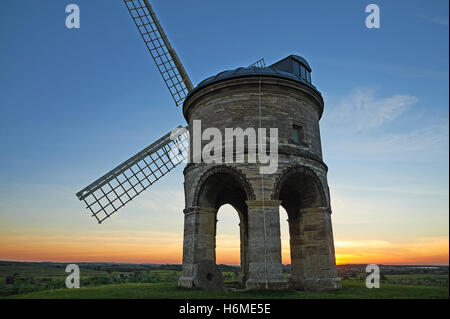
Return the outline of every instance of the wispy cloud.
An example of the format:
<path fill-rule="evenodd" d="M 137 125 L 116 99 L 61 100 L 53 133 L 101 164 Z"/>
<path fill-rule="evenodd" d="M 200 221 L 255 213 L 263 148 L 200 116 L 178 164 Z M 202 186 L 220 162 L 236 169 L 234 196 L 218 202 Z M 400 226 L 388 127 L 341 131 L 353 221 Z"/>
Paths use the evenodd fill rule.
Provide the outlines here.
<path fill-rule="evenodd" d="M 380 154 L 402 153 L 403 154 L 427 150 L 442 150 L 442 146 L 448 143 L 448 122 L 446 123 L 440 124 L 418 129 L 408 132 L 396 134 L 387 134 L 378 139 L 362 145 L 358 145 L 358 150 L 365 153 Z"/>
<path fill-rule="evenodd" d="M 326 121 L 332 124 L 339 123 L 359 131 L 365 130 L 377 127 L 394 120 L 402 114 L 413 104 L 417 102 L 417 98 L 413 96 L 397 94 L 390 97 L 380 99 L 375 97 L 375 89 L 371 88 L 356 88 L 348 95 L 339 101 L 336 106 L 332 106 L 327 116 Z"/>
<path fill-rule="evenodd" d="M 349 155 L 356 159 L 362 156 L 368 156 L 372 159 L 378 158 L 379 159 L 400 160 L 407 159 L 410 161 L 430 161 L 437 162 L 448 161 L 449 126 L 448 122 L 428 126 L 430 127 L 420 128 L 408 132 L 396 133 L 367 134 L 363 135 L 351 135 L 347 128 L 343 128 L 339 133 L 335 130 L 327 134 L 330 136 L 339 136 L 339 138 L 334 138 L 327 139 L 329 143 L 327 151 L 334 154 Z M 342 153 L 343 148 L 346 152 Z"/>
<path fill-rule="evenodd" d="M 434 17 L 419 15 L 416 17 L 418 18 L 425 21 L 430 22 L 437 25 L 448 26 L 449 26 L 449 18 L 447 17 L 442 18 Z"/>
<path fill-rule="evenodd" d="M 327 153 L 342 156 L 371 156 L 371 160 L 378 156 L 394 160 L 405 159 L 417 160 L 421 161 L 426 160 L 440 161 L 448 159 L 448 131 L 449 124 L 447 119 L 434 120 L 432 124 L 422 124 L 430 121 L 423 121 L 425 114 L 413 113 L 413 105 L 419 101 L 414 95 L 398 94 L 386 97 L 377 97 L 373 88 L 355 88 L 350 93 L 339 99 L 329 99 L 325 116 L 321 126 L 326 143 L 324 145 Z M 412 121 L 410 115 L 414 115 Z M 411 122 L 407 122 L 409 118 Z"/>

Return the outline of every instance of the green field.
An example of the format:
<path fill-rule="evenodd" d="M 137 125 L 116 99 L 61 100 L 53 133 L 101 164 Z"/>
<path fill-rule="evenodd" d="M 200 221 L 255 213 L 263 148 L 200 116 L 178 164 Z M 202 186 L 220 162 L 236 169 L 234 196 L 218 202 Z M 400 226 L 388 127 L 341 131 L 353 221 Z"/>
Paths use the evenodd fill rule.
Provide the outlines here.
<path fill-rule="evenodd" d="M 144 265 L 122 264 L 80 264 L 80 276 L 81 289 L 65 289 L 65 279 L 68 274 L 65 271 L 65 264 L 0 262 L 0 298 L 16 299 L 21 298 L 74 298 L 181 298 L 185 299 L 208 298 L 242 298 L 246 299 L 259 298 L 292 298 L 296 299 L 359 298 L 371 299 L 376 298 L 388 299 L 397 298 L 449 298 L 448 281 L 448 268 L 432 271 L 416 269 L 414 274 L 409 270 L 394 269 L 397 273 L 389 273 L 382 277 L 380 289 L 369 289 L 365 287 L 365 280 L 366 274 L 358 268 L 350 273 L 346 273 L 342 282 L 343 286 L 341 290 L 326 292 L 306 292 L 290 290 L 286 291 L 244 291 L 237 280 L 239 275 L 238 268 L 224 265 L 220 265 L 225 281 L 226 290 L 218 292 L 208 292 L 196 289 L 185 289 L 177 286 L 177 281 L 181 273 L 181 265 Z M 289 276 L 289 272 L 285 272 L 286 280 Z"/>
<path fill-rule="evenodd" d="M 363 282 L 354 280 L 344 280 L 342 290 L 330 292 L 272 291 L 232 291 L 210 292 L 195 289 L 193 290 L 177 287 L 177 283 L 152 283 L 148 284 L 134 283 L 111 285 L 96 286 L 77 289 L 66 289 L 50 290 L 12 296 L 8 298 L 41 299 L 50 299 L 68 298 L 72 299 L 81 298 L 85 299 L 98 298 L 130 298 L 134 299 L 151 298 L 166 298 L 199 299 L 208 298 L 212 299 L 219 298 L 223 299 L 230 298 L 244 299 L 263 298 L 308 299 L 338 299 L 342 298 L 349 299 L 378 299 L 407 298 L 449 298 L 449 292 L 448 287 L 401 285 L 386 284 L 377 289 L 367 289 Z"/>

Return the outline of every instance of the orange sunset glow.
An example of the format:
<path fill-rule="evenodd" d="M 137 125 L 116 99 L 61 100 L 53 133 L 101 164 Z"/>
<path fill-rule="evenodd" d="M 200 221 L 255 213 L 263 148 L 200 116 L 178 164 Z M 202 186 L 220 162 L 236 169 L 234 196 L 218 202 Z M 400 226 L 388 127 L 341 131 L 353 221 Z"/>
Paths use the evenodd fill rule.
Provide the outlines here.
<path fill-rule="evenodd" d="M 119 232 L 113 232 L 106 234 L 94 236 L 78 237 L 74 235 L 58 235 L 50 236 L 39 234 L 34 235 L 16 234 L 0 235 L 0 260 L 30 261 L 91 262 L 153 263 L 158 264 L 180 264 L 182 260 L 182 238 L 181 234 L 149 232 L 137 232 L 132 235 Z M 355 241 L 335 240 L 336 258 L 336 264 L 374 263 L 379 264 L 449 264 L 449 248 L 448 237 L 435 237 L 433 238 L 421 239 L 408 243 L 395 243 L 384 241 L 367 240 Z M 240 259 L 239 236 L 217 235 L 217 264 L 239 265 Z M 290 264 L 289 238 L 282 237 L 282 264 Z"/>

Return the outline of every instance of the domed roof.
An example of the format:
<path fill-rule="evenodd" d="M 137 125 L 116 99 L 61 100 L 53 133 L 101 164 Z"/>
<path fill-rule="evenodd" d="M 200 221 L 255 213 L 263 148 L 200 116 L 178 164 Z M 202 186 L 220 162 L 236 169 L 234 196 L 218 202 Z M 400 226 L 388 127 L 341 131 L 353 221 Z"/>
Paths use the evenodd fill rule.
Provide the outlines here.
<path fill-rule="evenodd" d="M 233 70 L 229 70 L 223 71 L 202 81 L 196 86 L 194 90 L 195 90 L 201 87 L 227 79 L 242 77 L 253 76 L 272 76 L 283 78 L 285 78 L 299 82 L 308 86 L 316 90 L 316 87 L 300 77 L 295 75 L 292 73 L 279 70 L 269 67 L 240 67 Z"/>
<path fill-rule="evenodd" d="M 204 87 L 225 80 L 246 77 L 265 77 L 263 76 L 283 78 L 301 83 L 311 88 L 321 95 L 317 88 L 298 74 L 280 70 L 280 63 L 286 60 L 295 60 L 304 65 L 309 72 L 311 72 L 311 68 L 305 59 L 297 55 L 291 55 L 268 67 L 256 67 L 252 66 L 248 67 L 240 67 L 236 69 L 223 71 L 200 82 L 188 95 L 186 99 L 195 92 Z"/>

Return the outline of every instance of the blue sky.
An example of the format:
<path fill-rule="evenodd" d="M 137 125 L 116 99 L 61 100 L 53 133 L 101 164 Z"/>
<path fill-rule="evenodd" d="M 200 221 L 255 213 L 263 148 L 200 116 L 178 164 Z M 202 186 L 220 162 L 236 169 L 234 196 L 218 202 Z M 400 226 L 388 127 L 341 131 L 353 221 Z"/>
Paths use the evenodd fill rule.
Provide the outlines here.
<path fill-rule="evenodd" d="M 332 193 L 335 240 L 343 243 L 360 242 L 392 246 L 410 243 L 423 244 L 448 239 L 448 106 L 449 46 L 448 1 L 167 1 L 155 0 L 151 3 L 194 84 L 221 71 L 247 65 L 263 57 L 269 65 L 291 54 L 298 54 L 306 58 L 312 67 L 312 81 L 325 97 L 325 111 L 321 124 L 324 161 L 329 165 L 329 182 Z M 115 232 L 128 233 L 149 232 L 143 237 L 161 233 L 175 235 L 174 243 L 181 238 L 183 218 L 182 172 L 181 168 L 99 228 L 75 197 L 76 192 L 184 121 L 180 108 L 176 108 L 122 1 L 118 0 L 40 1 L 4 1 L 0 3 L 0 222 L 0 235 L 13 242 L 29 233 L 38 234 L 43 241 L 63 233 L 77 232 L 84 238 L 110 238 Z M 81 29 L 71 31 L 65 27 L 65 7 L 70 3 L 79 4 L 81 11 Z M 377 3 L 381 10 L 381 29 L 365 28 L 365 5 Z M 236 217 L 224 213 L 223 234 L 237 237 Z"/>

